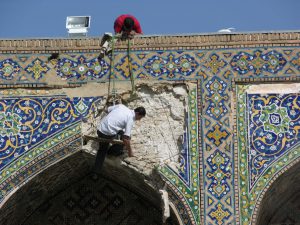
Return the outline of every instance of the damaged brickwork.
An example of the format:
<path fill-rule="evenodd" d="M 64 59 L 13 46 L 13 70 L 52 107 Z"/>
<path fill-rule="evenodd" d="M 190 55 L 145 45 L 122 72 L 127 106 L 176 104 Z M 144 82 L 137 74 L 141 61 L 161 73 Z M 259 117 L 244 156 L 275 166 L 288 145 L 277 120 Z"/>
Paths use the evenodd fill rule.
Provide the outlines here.
<path fill-rule="evenodd" d="M 132 132 L 132 140 L 131 140 L 134 156 L 129 158 L 126 153 L 122 158 L 122 164 L 133 168 L 147 176 L 151 174 L 152 170 L 157 167 L 166 164 L 172 165 L 175 170 L 179 165 L 179 155 L 183 147 L 183 135 L 186 125 L 187 107 L 188 85 L 184 84 L 156 84 L 152 85 L 142 84 L 137 87 L 137 96 L 133 100 L 127 92 L 119 93 L 122 103 L 133 109 L 139 106 L 144 106 L 147 113 L 146 117 L 141 120 L 136 122 Z M 83 124 L 83 134 L 93 135 L 96 136 L 96 126 L 105 113 L 95 118 L 91 118 Z M 98 148 L 98 144 L 90 140 L 88 144 L 83 146 L 83 150 L 95 155 Z M 103 109 L 106 102 L 105 97 L 98 107 L 99 112 Z"/>

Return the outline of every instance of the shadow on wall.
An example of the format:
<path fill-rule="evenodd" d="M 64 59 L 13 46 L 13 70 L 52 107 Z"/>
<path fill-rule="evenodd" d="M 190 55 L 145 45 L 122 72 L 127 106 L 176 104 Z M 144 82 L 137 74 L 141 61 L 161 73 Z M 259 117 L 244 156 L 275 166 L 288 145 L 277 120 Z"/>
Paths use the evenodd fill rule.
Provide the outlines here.
<path fill-rule="evenodd" d="M 13 225 L 40 225 L 57 224 L 61 225 L 68 224 L 76 225 L 111 224 L 128 224 L 132 225 L 137 224 L 142 225 L 161 224 L 162 216 L 161 201 L 159 193 L 144 182 L 143 176 L 135 171 L 128 168 L 121 168 L 115 167 L 105 164 L 101 176 L 95 177 L 89 172 L 94 162 L 94 157 L 84 152 L 78 152 L 73 155 L 55 164 L 33 178 L 15 192 L 7 201 L 0 210 L 0 224 Z"/>
<path fill-rule="evenodd" d="M 292 225 L 296 225 L 300 224 L 300 161 L 280 176 L 271 186 L 266 192 L 261 204 L 258 214 L 257 225 L 280 225 L 285 224 Z"/>

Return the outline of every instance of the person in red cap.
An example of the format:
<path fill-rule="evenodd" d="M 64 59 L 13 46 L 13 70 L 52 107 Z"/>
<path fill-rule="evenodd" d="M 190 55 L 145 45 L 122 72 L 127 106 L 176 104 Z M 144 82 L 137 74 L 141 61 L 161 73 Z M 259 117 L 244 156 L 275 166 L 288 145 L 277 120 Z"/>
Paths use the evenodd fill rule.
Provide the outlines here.
<path fill-rule="evenodd" d="M 117 17 L 114 23 L 114 30 L 116 35 L 119 35 L 121 40 L 125 40 L 129 38 L 133 38 L 135 34 L 143 34 L 139 21 L 133 16 L 128 14 L 124 14 Z M 111 51 L 112 39 L 112 34 L 110 33 L 105 33 L 101 41 L 101 48 L 100 53 L 98 59 L 99 61 L 106 55 Z"/>
<path fill-rule="evenodd" d="M 124 38 L 129 37 L 129 38 L 133 36 L 135 34 L 142 34 L 142 30 L 139 22 L 134 16 L 127 14 L 122 15 L 118 16 L 114 23 L 114 30 L 116 34 L 121 34 Z"/>

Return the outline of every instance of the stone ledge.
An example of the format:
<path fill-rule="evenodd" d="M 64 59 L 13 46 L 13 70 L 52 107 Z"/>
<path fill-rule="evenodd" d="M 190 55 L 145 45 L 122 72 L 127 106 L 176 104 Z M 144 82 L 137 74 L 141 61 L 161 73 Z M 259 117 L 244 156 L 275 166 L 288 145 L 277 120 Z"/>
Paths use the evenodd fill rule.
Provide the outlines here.
<path fill-rule="evenodd" d="M 244 47 L 279 46 L 294 46 L 300 44 L 300 31 L 293 32 L 282 32 L 248 33 L 204 34 L 200 34 L 165 36 L 136 36 L 132 41 L 132 50 L 163 50 L 172 48 L 173 49 L 210 49 L 221 48 Z M 34 52 L 38 53 L 47 52 L 51 53 L 54 52 L 84 51 L 94 51 L 98 50 L 101 41 L 101 37 L 90 37 L 92 38 L 75 39 L 68 38 L 54 39 L 38 39 L 0 40 L 0 53 L 21 53 Z M 127 42 L 117 42 L 116 49 L 119 50 L 123 50 L 127 48 Z"/>

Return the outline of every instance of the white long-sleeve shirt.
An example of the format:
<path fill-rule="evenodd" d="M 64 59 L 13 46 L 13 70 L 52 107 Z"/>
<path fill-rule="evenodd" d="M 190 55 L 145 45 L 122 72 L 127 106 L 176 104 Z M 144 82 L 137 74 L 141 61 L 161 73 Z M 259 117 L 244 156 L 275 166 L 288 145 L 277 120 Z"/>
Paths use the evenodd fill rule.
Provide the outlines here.
<path fill-rule="evenodd" d="M 97 127 L 98 130 L 104 134 L 110 136 L 115 135 L 121 130 L 123 130 L 125 135 L 130 137 L 132 128 L 134 124 L 135 117 L 135 113 L 134 110 L 131 110 L 125 106 L 121 104 L 117 104 L 119 105 L 112 106 L 108 108 L 108 115 L 105 116 L 100 122 Z"/>

